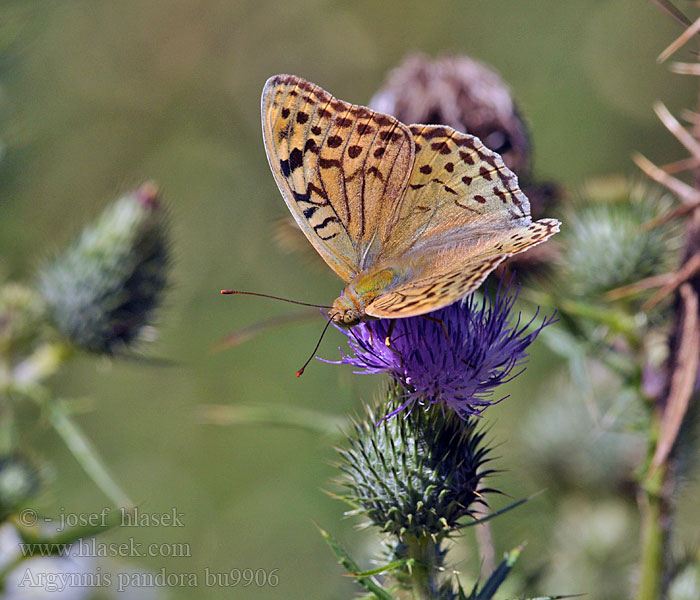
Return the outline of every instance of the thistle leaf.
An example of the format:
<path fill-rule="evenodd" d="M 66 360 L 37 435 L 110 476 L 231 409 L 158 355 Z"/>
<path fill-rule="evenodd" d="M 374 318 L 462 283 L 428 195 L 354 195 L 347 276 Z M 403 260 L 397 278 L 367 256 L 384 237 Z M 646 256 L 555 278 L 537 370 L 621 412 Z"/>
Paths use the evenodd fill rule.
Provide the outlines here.
<path fill-rule="evenodd" d="M 391 571 L 405 566 L 409 571 L 415 563 L 415 559 L 409 558 L 394 561 L 386 565 L 381 566 L 374 569 L 352 574 L 355 577 L 367 577 Z"/>
<path fill-rule="evenodd" d="M 356 581 L 366 589 L 374 594 L 377 599 L 384 600 L 394 600 L 394 597 L 386 590 L 380 586 L 369 577 L 363 576 L 359 566 L 335 538 L 329 533 L 317 524 L 315 524 L 321 534 L 339 561 L 356 579 Z"/>
<path fill-rule="evenodd" d="M 515 563 L 518 559 L 523 547 L 522 545 L 506 553 L 504 558 L 475 597 L 474 600 L 488 600 L 492 599 L 510 572 Z"/>
<path fill-rule="evenodd" d="M 511 504 L 482 518 L 467 522 L 462 525 L 465 527 L 469 527 L 481 524 L 486 522 L 521 505 L 540 494 L 542 492 L 537 492 L 537 493 L 527 497 L 514 502 Z"/>

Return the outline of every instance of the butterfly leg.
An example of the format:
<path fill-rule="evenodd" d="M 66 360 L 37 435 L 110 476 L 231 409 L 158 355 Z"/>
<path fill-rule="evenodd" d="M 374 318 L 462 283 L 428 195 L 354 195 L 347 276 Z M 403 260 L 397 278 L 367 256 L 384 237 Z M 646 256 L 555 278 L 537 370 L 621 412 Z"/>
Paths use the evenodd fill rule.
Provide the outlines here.
<path fill-rule="evenodd" d="M 385 345 L 390 348 L 392 348 L 391 343 L 391 336 L 393 332 L 396 323 L 396 319 L 391 319 L 389 325 L 387 333 L 385 340 Z"/>
<path fill-rule="evenodd" d="M 368 326 L 367 331 L 369 332 L 370 340 L 370 346 L 374 346 L 374 341 L 372 328 Z"/>
<path fill-rule="evenodd" d="M 420 315 L 424 318 L 428 320 L 433 322 L 438 323 L 441 325 L 443 332 L 448 343 L 450 342 L 450 339 L 447 328 L 444 321 L 441 319 L 427 315 Z"/>
<path fill-rule="evenodd" d="M 405 370 L 405 365 L 401 353 L 392 345 L 391 341 L 391 337 L 396 324 L 396 319 L 391 319 L 389 325 L 386 337 L 385 338 L 385 344 L 388 349 L 398 356 L 402 370 Z"/>

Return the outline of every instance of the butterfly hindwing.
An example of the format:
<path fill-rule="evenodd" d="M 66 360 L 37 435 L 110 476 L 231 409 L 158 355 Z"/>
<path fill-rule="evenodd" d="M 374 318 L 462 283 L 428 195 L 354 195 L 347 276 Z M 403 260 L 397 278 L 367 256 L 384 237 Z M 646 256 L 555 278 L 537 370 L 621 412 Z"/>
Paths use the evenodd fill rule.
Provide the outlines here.
<path fill-rule="evenodd" d="M 267 80 L 262 99 L 263 134 L 270 166 L 285 200 L 301 229 L 324 259 L 340 277 L 347 281 L 364 268 L 372 249 L 385 236 L 383 231 L 403 194 L 410 174 L 414 156 L 412 137 L 407 127 L 391 117 L 338 100 L 317 86 L 294 76 L 280 75 Z"/>
<path fill-rule="evenodd" d="M 434 255 L 429 252 L 422 253 L 417 261 L 409 255 L 405 260 L 413 260 L 414 276 L 393 289 L 379 296 L 366 307 L 366 313 L 371 316 L 381 318 L 393 318 L 413 316 L 424 314 L 451 304 L 477 289 L 491 272 L 509 256 L 522 252 L 545 241 L 559 230 L 559 222 L 554 219 L 543 219 L 524 227 L 516 228 L 504 234 L 491 238 L 488 243 L 478 247 L 477 254 L 471 256 L 465 248 L 455 247 L 442 250 L 440 254 Z"/>

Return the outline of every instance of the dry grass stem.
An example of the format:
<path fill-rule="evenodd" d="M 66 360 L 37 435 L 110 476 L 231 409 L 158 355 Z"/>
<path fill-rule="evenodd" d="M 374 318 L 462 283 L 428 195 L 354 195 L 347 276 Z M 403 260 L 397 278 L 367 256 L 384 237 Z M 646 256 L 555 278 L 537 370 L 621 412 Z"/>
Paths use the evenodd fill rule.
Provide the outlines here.
<path fill-rule="evenodd" d="M 617 300 L 651 289 L 657 288 L 666 285 L 673 277 L 674 273 L 666 273 L 664 274 L 652 276 L 624 286 L 618 287 L 605 293 L 605 299 L 609 301 Z"/>
<path fill-rule="evenodd" d="M 657 59 L 657 63 L 663 63 L 672 55 L 682 47 L 700 31 L 700 18 L 694 22 L 660 54 Z"/>
<path fill-rule="evenodd" d="M 700 162 L 694 158 L 690 157 L 690 158 L 683 159 L 678 161 L 664 165 L 660 168 L 667 173 L 672 174 L 678 173 L 693 169 L 700 167 Z"/>
<path fill-rule="evenodd" d="M 642 310 L 649 310 L 656 306 L 659 302 L 700 271 L 700 254 L 696 254 L 689 258 L 683 266 L 676 272 L 668 275 L 669 279 L 642 307 Z"/>
<path fill-rule="evenodd" d="M 682 320 L 676 364 L 672 374 L 670 388 L 666 404 L 663 413 L 659 438 L 651 464 L 651 470 L 655 469 L 666 462 L 676 440 L 694 389 L 698 373 L 698 358 L 700 354 L 700 319 L 698 315 L 698 296 L 689 283 L 684 283 L 680 289 Z"/>
<path fill-rule="evenodd" d="M 669 70 L 674 73 L 682 75 L 692 75 L 696 76 L 700 75 L 700 64 L 696 63 L 692 63 L 674 62 L 669 65 Z"/>
<path fill-rule="evenodd" d="M 687 122 L 691 124 L 696 125 L 700 124 L 700 113 L 687 109 L 681 109 L 681 118 Z"/>
<path fill-rule="evenodd" d="M 655 165 L 645 157 L 639 153 L 635 153 L 632 158 L 635 163 L 649 178 L 670 190 L 675 195 L 685 204 L 693 208 L 700 205 L 700 193 L 696 189 L 680 180 L 673 177 L 662 169 Z M 659 218 L 664 218 L 668 215 L 663 215 Z M 649 222 L 654 223 L 657 219 Z"/>
<path fill-rule="evenodd" d="M 653 107 L 657 115 L 664 125 L 692 155 L 696 160 L 700 160 L 700 142 L 694 138 L 692 134 L 684 128 L 665 106 L 662 102 L 655 102 Z"/>
<path fill-rule="evenodd" d="M 681 24 L 687 27 L 687 26 L 691 25 L 690 19 L 668 0 L 652 0 L 652 2 L 658 6 L 673 18 Z"/>

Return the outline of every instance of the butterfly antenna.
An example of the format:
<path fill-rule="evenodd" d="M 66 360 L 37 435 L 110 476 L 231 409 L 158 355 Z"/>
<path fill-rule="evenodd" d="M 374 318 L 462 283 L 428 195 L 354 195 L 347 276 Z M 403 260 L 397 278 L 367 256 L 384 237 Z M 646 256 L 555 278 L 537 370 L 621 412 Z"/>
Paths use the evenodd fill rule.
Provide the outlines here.
<path fill-rule="evenodd" d="M 332 322 L 332 315 L 326 324 L 316 345 L 313 351 L 302 367 L 296 372 L 296 377 L 300 377 L 304 372 L 305 369 L 314 357 L 328 328 Z"/>
<path fill-rule="evenodd" d="M 265 294 L 253 292 L 245 291 L 223 289 L 220 294 L 227 295 L 248 295 L 278 300 L 299 305 L 312 307 L 326 309 L 332 308 L 331 306 L 321 305 L 297 301 L 281 297 Z"/>

